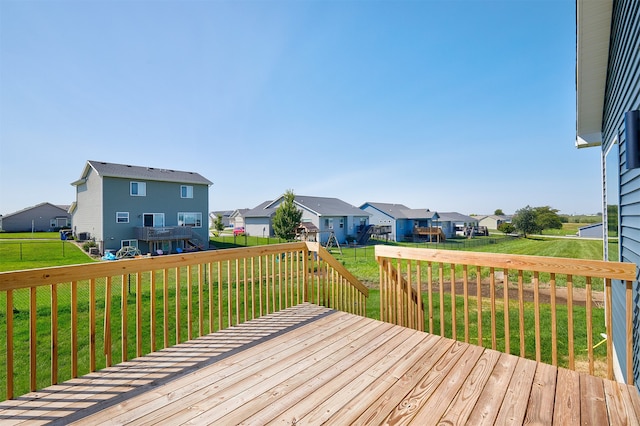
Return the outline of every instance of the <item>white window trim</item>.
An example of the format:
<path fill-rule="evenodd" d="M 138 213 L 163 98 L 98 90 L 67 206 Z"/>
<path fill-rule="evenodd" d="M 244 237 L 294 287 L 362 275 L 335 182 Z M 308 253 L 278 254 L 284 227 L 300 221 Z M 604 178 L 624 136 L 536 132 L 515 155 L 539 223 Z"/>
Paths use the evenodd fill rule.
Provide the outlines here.
<path fill-rule="evenodd" d="M 193 186 L 189 185 L 181 185 L 180 190 L 180 194 L 181 198 L 190 199 L 194 198 L 193 197 Z M 186 189 L 186 196 L 184 195 L 183 194 L 183 188 Z"/>
<path fill-rule="evenodd" d="M 164 213 L 144 213 L 142 214 L 143 220 L 143 226 L 146 226 L 144 225 L 145 217 L 148 216 L 152 216 L 153 218 L 153 223 L 152 227 L 162 227 L 166 226 L 165 215 Z M 161 225 L 156 224 L 156 220 L 161 221 Z"/>
<path fill-rule="evenodd" d="M 179 226 L 190 226 L 194 228 L 202 228 L 203 218 L 203 214 L 200 212 L 178 212 L 178 213 L 177 217 Z M 185 225 L 184 222 L 184 217 L 183 217 L 181 221 L 181 216 L 185 215 L 193 215 L 197 217 L 199 214 L 199 219 L 200 225 Z"/>
<path fill-rule="evenodd" d="M 129 212 L 116 212 L 116 223 L 129 223 L 130 218 L 129 216 Z M 126 216 L 126 220 L 124 221 L 118 220 L 120 219 L 120 215 L 124 215 L 122 217 L 123 219 L 125 214 Z"/>
<path fill-rule="evenodd" d="M 136 248 L 138 248 L 138 240 L 136 239 L 131 239 L 129 240 L 121 240 L 121 248 L 127 246 L 132 246 Z"/>
<path fill-rule="evenodd" d="M 139 196 L 143 197 L 146 196 L 146 182 L 132 181 L 130 183 L 130 195 L 133 196 Z M 137 189 L 138 193 L 134 194 L 133 192 L 133 188 L 134 184 L 137 184 Z"/>

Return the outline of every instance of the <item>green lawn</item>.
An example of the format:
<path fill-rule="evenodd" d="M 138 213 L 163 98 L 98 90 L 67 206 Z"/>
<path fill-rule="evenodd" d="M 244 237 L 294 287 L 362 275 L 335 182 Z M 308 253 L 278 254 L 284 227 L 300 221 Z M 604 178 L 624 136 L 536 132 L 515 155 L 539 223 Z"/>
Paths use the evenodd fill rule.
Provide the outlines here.
<path fill-rule="evenodd" d="M 6 239 L 0 238 L 0 272 L 27 269 L 88 263 L 95 261 L 73 242 L 50 239 Z M 1 238 L 10 234 L 0 234 Z"/>
<path fill-rule="evenodd" d="M 16 233 L 0 232 L 0 240 L 7 239 L 54 239 L 60 240 L 60 234 L 57 232 L 33 232 L 35 233 L 28 232 Z"/>

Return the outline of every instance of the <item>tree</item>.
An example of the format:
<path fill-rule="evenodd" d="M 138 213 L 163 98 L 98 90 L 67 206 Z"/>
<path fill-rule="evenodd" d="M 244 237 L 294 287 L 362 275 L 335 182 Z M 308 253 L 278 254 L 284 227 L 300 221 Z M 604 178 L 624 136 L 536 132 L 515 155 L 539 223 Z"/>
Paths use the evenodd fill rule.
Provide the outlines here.
<path fill-rule="evenodd" d="M 527 234 L 539 233 L 541 230 L 536 222 L 536 213 L 534 209 L 527 205 L 527 206 L 516 211 L 512 221 L 513 226 L 527 238 Z"/>
<path fill-rule="evenodd" d="M 510 234 L 514 232 L 515 232 L 515 226 L 511 223 L 504 222 L 499 225 L 498 226 L 498 230 L 506 235 L 506 234 Z"/>
<path fill-rule="evenodd" d="M 558 213 L 558 209 L 553 209 L 549 206 L 543 206 L 534 208 L 536 219 L 536 223 L 541 231 L 545 229 L 562 229 L 562 221 Z"/>
<path fill-rule="evenodd" d="M 298 210 L 294 202 L 295 196 L 292 190 L 287 190 L 283 197 L 284 197 L 283 201 L 276 210 L 273 219 L 273 229 L 276 236 L 283 239 L 290 241 L 294 239 L 302 217 L 302 211 Z"/>
<path fill-rule="evenodd" d="M 222 219 L 222 215 L 218 214 L 215 219 L 213 223 L 214 232 L 217 237 L 221 231 L 224 230 L 224 224 Z"/>
<path fill-rule="evenodd" d="M 494 215 L 501 216 L 505 215 L 504 214 L 503 210 L 501 209 L 497 209 L 494 211 Z"/>

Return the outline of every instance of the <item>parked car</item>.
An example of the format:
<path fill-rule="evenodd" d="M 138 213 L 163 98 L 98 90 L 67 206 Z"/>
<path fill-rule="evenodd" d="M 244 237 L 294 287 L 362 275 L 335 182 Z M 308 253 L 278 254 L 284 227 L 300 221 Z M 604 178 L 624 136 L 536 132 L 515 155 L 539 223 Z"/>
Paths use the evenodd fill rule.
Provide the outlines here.
<path fill-rule="evenodd" d="M 235 227 L 233 231 L 234 236 L 243 235 L 245 234 L 245 228 L 243 227 Z"/>

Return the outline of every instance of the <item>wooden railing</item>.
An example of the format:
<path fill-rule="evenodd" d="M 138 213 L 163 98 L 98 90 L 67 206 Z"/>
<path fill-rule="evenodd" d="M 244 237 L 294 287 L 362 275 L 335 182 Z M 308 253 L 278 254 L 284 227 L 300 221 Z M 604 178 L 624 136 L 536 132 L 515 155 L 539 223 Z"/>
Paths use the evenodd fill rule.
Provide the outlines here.
<path fill-rule="evenodd" d="M 364 316 L 368 290 L 324 249 L 316 243 L 291 243 L 274 245 L 132 259 L 98 263 L 0 273 L 0 366 L 7 366 L 0 374 L 0 400 L 7 399 L 164 348 L 304 302 L 310 302 Z"/>
<path fill-rule="evenodd" d="M 183 239 L 188 239 L 192 237 L 193 231 L 191 226 L 174 226 L 172 227 L 135 227 L 135 238 L 139 240 L 146 241 L 178 240 Z"/>
<path fill-rule="evenodd" d="M 632 348 L 632 282 L 635 278 L 635 264 L 625 263 L 531 256 L 409 248 L 378 245 L 375 250 L 380 272 L 380 312 L 381 320 L 469 342 L 557 365 L 561 363 L 572 370 L 576 370 L 576 358 L 588 358 L 588 372 L 594 375 L 594 350 L 606 352 L 606 376 L 613 378 L 613 356 L 612 285 L 623 285 L 626 298 L 626 365 L 621 367 L 628 383 L 633 383 Z M 594 318 L 605 328 L 604 338 L 594 342 L 594 335 L 599 338 L 599 330 L 594 330 Z M 594 294 L 603 294 L 604 307 L 594 307 Z M 578 288 L 585 297 L 581 307 L 574 301 Z M 542 303 L 542 287 L 550 299 Z M 593 290 L 595 286 L 603 290 L 597 293 Z M 531 301 L 527 301 L 526 294 L 531 294 Z M 483 337 L 488 328 L 489 337 Z"/>

